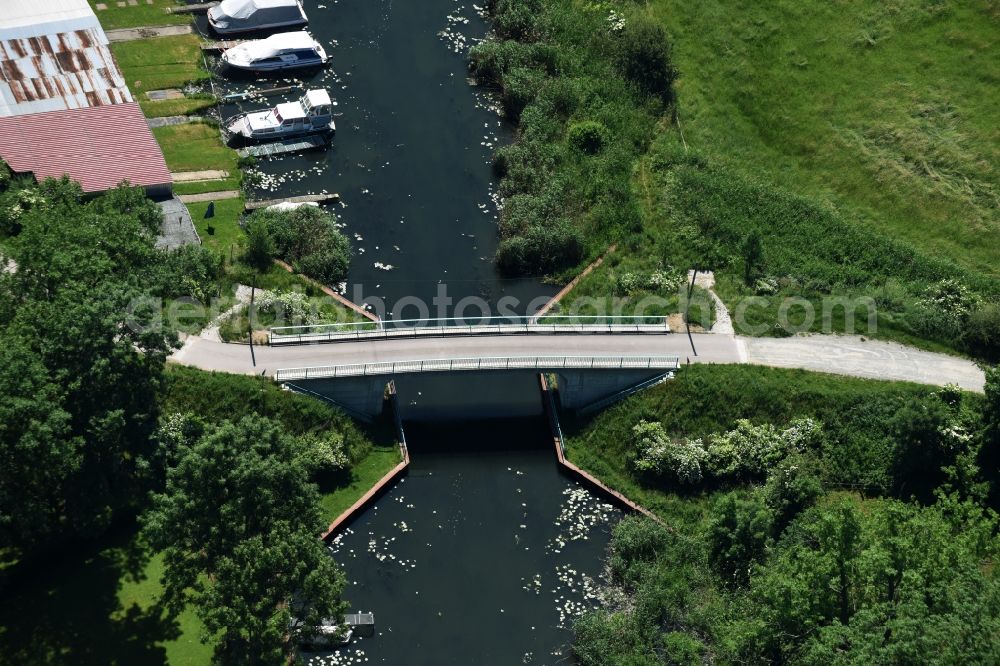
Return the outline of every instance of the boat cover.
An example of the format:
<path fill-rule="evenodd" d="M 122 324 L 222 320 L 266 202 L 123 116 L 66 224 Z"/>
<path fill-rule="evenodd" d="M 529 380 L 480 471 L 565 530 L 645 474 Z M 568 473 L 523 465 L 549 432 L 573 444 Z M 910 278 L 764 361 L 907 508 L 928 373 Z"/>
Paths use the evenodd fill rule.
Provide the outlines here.
<path fill-rule="evenodd" d="M 221 25 L 237 24 L 244 30 L 295 21 L 305 21 L 305 16 L 298 0 L 223 0 L 219 5 L 209 10 L 212 20 Z"/>
<path fill-rule="evenodd" d="M 313 50 L 316 46 L 316 42 L 308 32 L 301 31 L 275 34 L 265 39 L 248 41 L 230 49 L 232 55 L 239 53 L 244 54 L 250 62 L 272 57 L 291 50 Z"/>

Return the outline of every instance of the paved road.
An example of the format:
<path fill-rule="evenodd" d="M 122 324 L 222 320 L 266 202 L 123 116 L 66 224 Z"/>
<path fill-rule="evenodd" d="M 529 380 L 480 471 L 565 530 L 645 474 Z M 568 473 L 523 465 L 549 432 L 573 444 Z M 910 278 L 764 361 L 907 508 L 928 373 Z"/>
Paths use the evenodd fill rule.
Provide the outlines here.
<path fill-rule="evenodd" d="M 205 369 L 247 374 L 251 373 L 272 375 L 279 368 L 365 363 L 498 356 L 568 356 L 633 355 L 640 356 L 677 355 L 684 364 L 690 356 L 691 362 L 740 362 L 739 347 L 734 338 L 706 335 L 696 342 L 701 357 L 693 356 L 686 336 L 673 334 L 665 335 L 520 335 L 377 340 L 296 346 L 266 347 L 255 346 L 257 367 L 252 366 L 248 346 L 217 343 L 194 337 L 187 338 L 184 347 L 173 355 L 175 361 Z"/>
<path fill-rule="evenodd" d="M 265 374 L 271 377 L 277 369 L 312 366 L 494 356 L 637 355 L 677 355 L 682 362 L 735 363 L 746 362 L 777 367 L 796 368 L 867 378 L 905 380 L 934 385 L 954 383 L 970 390 L 983 391 L 983 372 L 970 361 L 950 356 L 917 350 L 894 343 L 864 340 L 856 336 L 816 336 L 776 339 L 748 338 L 696 333 L 692 337 L 699 355 L 693 355 L 687 335 L 675 333 L 666 335 L 546 335 L 433 338 L 365 341 L 282 347 L 255 347 L 257 364 L 252 366 L 249 346 L 226 344 L 191 336 L 173 357 L 175 362 L 210 370 L 242 374 Z"/>

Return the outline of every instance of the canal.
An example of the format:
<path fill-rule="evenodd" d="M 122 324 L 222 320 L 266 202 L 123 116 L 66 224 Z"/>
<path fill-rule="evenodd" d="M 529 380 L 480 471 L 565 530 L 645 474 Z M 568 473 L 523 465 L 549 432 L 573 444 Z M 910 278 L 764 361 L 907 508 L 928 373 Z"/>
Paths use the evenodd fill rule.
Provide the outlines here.
<path fill-rule="evenodd" d="M 490 163 L 494 148 L 511 140 L 513 130 L 497 113 L 490 95 L 467 81 L 467 48 L 486 35 L 487 25 L 472 5 L 446 0 L 326 0 L 305 2 L 310 31 L 330 54 L 332 66 L 302 79 L 272 78 L 255 81 L 222 81 L 223 92 L 297 84 L 326 88 L 335 102 L 337 130 L 332 149 L 259 162 L 257 169 L 262 177 L 257 193 L 266 198 L 336 191 L 343 201 L 334 207 L 355 247 L 346 293 L 354 301 L 369 303 L 395 319 L 425 316 L 416 302 L 427 303 L 429 316 L 448 315 L 463 297 L 479 297 L 494 306 L 505 296 L 517 299 L 513 310 L 523 314 L 535 298 L 535 308 L 556 290 L 533 279 L 503 279 L 495 269 L 494 258 L 498 241 L 496 188 Z M 275 96 L 223 107 L 223 116 L 295 98 Z M 432 301 L 443 293 L 450 301 Z"/>
<path fill-rule="evenodd" d="M 462 664 L 496 665 L 568 663 L 572 621 L 581 613 L 597 605 L 604 555 L 612 527 L 621 514 L 558 470 L 546 421 L 541 417 L 406 425 L 412 460 L 408 474 L 335 538 L 330 550 L 345 569 L 349 580 L 345 595 L 353 610 L 374 612 L 377 632 L 337 651 L 310 657 L 311 666 L 323 664 L 374 663 L 419 665 Z"/>
<path fill-rule="evenodd" d="M 526 385 L 462 386 L 428 382 L 400 397 L 408 412 L 434 416 L 436 423 L 406 423 L 412 461 L 408 474 L 349 524 L 330 546 L 333 556 L 345 568 L 349 582 L 345 595 L 353 611 L 372 611 L 376 619 L 376 634 L 335 651 L 309 657 L 309 664 L 555 664 L 568 662 L 572 619 L 595 605 L 607 543 L 621 513 L 559 471 L 547 422 L 538 413 L 537 382 Z M 498 242 L 496 187 L 490 165 L 493 149 L 512 140 L 512 128 L 501 119 L 489 94 L 467 81 L 467 48 L 486 35 L 487 27 L 474 5 L 446 0 L 330 0 L 305 2 L 311 31 L 331 55 L 332 67 L 300 81 L 306 87 L 325 87 L 336 101 L 337 131 L 332 149 L 259 162 L 260 196 L 268 198 L 335 191 L 343 198 L 334 208 L 355 248 L 345 295 L 357 302 L 373 304 L 380 315 L 396 318 L 450 315 L 463 298 L 478 297 L 495 308 L 503 298 L 519 314 L 536 308 L 556 291 L 535 279 L 504 280 L 492 263 Z M 224 81 L 222 93 L 300 83 L 291 79 Z M 295 98 L 274 96 L 224 108 L 225 115 Z M 493 420 L 469 421 L 492 413 Z"/>

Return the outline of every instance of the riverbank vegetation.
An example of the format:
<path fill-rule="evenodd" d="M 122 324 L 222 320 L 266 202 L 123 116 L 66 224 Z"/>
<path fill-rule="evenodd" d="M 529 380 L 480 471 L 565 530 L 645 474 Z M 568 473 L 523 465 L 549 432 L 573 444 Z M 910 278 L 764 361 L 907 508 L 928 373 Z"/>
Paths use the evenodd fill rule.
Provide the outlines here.
<path fill-rule="evenodd" d="M 339 596 L 334 576 L 316 584 L 304 570 L 296 580 L 272 576 L 259 558 L 257 572 L 271 583 L 266 594 L 238 579 L 225 577 L 231 564 L 256 543 L 269 542 L 298 563 L 326 556 L 315 535 L 332 518 L 323 507 L 350 504 L 359 495 L 353 466 L 362 463 L 365 477 L 392 464 L 382 453 L 392 439 L 379 440 L 387 430 L 360 429 L 329 405 L 284 391 L 264 378 L 207 375 L 189 369 L 166 370 L 165 359 L 176 344 L 176 333 L 159 318 L 158 299 L 209 294 L 219 286 L 218 256 L 199 245 L 168 252 L 153 247 L 163 215 L 138 189 L 123 187 L 89 199 L 69 180 L 5 179 L 0 194 L 0 228 L 6 255 L 15 262 L 0 274 L 0 445 L 5 453 L 0 460 L 0 583 L 7 599 L 0 637 L 4 656 L 22 663 L 108 663 L 100 655 L 120 655 L 124 645 L 142 663 L 162 662 L 164 645 L 183 638 L 185 645 L 172 648 L 179 655 L 205 655 L 190 639 L 195 626 L 184 600 L 210 593 L 190 572 L 202 569 L 227 588 L 227 603 L 199 603 L 198 613 L 210 631 L 198 638 L 237 654 L 263 654 L 288 649 L 285 627 L 274 614 L 266 628 L 257 623 L 268 607 L 282 613 L 292 591 L 309 591 L 329 610 Z M 300 499 L 296 526 L 280 534 L 247 528 L 213 550 L 212 558 L 185 568 L 199 554 L 174 538 L 180 531 L 161 528 L 183 518 L 171 510 L 197 490 L 185 472 L 202 466 L 189 462 L 214 450 L 222 437 L 233 451 L 268 441 L 271 448 L 246 450 L 247 469 L 223 463 L 214 481 L 235 486 L 255 474 L 287 464 L 286 477 Z M 50 565 L 92 575 L 63 589 L 48 575 Z M 57 603 L 66 603 L 51 615 L 66 624 L 44 622 L 25 610 L 49 611 Z M 158 498 L 141 534 L 134 522 L 148 511 L 150 492 Z M 169 579 L 171 595 L 161 595 L 160 581 L 141 578 L 162 573 Z M 203 530 L 223 529 L 200 512 Z M 367 460 L 377 439 L 382 445 L 375 465 Z M 240 607 L 256 608 L 254 613 L 229 612 Z M 67 604 L 67 596 L 85 593 L 80 599 Z"/>
<path fill-rule="evenodd" d="M 620 256 L 581 282 L 582 292 L 614 297 L 621 276 L 683 271 L 693 266 L 716 271 L 718 292 L 731 311 L 752 305 L 735 322 L 738 332 L 763 335 L 846 330 L 994 358 L 1000 355 L 1000 279 L 994 259 L 1000 227 L 997 163 L 997 105 L 987 92 L 999 66 L 990 54 L 992 20 L 988 3 L 975 1 L 956 8 L 931 2 L 880 3 L 859 0 L 844 8 L 789 1 L 736 8 L 718 2 L 582 3 L 571 0 L 537 0 L 527 3 L 498 0 L 489 4 L 496 37 L 471 49 L 470 68 L 480 80 L 498 87 L 506 115 L 519 124 L 517 140 L 495 154 L 504 202 L 498 263 L 509 273 L 563 275 L 617 242 Z M 842 300 L 826 323 L 820 314 L 833 298 Z M 801 299 L 781 318 L 778 313 L 790 297 Z M 868 311 L 877 311 L 875 326 L 868 326 Z"/>
<path fill-rule="evenodd" d="M 582 663 L 862 663 L 917 660 L 924 663 L 991 662 L 998 658 L 993 637 L 1000 625 L 1000 585 L 993 568 L 1000 544 L 997 538 L 998 472 L 996 449 L 1000 442 L 1000 371 L 990 370 L 985 398 L 962 391 L 755 367 L 690 366 L 674 380 L 641 393 L 591 419 L 564 422 L 570 459 L 655 512 L 666 522 L 666 528 L 644 519 L 628 518 L 616 529 L 609 557 L 610 583 L 603 608 L 577 622 L 575 652 Z"/>

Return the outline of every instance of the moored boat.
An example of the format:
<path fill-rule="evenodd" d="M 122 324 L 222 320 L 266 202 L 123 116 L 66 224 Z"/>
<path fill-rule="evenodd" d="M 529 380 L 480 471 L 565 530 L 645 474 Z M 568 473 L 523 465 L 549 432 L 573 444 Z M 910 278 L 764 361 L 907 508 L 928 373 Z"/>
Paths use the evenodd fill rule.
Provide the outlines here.
<path fill-rule="evenodd" d="M 307 31 L 277 33 L 264 39 L 245 42 L 224 51 L 221 57 L 222 62 L 229 67 L 246 71 L 263 72 L 323 66 L 329 61 L 325 50 Z"/>
<path fill-rule="evenodd" d="M 308 90 L 298 101 L 279 104 L 271 109 L 244 113 L 227 120 L 224 125 L 225 132 L 232 138 L 239 137 L 245 140 L 256 141 L 272 141 L 311 134 L 333 133 L 335 129 L 332 113 L 333 103 L 325 89 Z"/>
<path fill-rule="evenodd" d="M 217 34 L 224 35 L 304 26 L 309 22 L 300 0 L 222 0 L 222 3 L 208 10 L 208 24 Z"/>

